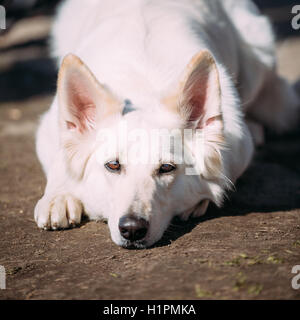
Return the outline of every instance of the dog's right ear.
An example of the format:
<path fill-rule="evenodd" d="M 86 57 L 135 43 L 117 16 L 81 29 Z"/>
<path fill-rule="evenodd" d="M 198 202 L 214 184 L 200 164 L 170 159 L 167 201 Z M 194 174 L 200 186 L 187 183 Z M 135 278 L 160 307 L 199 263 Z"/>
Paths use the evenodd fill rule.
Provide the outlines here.
<path fill-rule="evenodd" d="M 64 59 L 59 72 L 58 87 L 59 119 L 60 129 L 60 136 L 67 167 L 68 171 L 74 178 L 78 179 L 82 178 L 87 161 L 93 150 L 93 138 L 97 131 L 95 129 L 100 121 L 110 114 L 121 113 L 121 104 L 113 95 L 109 90 L 99 83 L 95 77 L 85 64 L 75 55 L 69 54 Z"/>
<path fill-rule="evenodd" d="M 60 112 L 60 124 L 63 129 L 69 130 L 78 133 L 83 134 L 93 130 L 100 119 L 107 115 L 120 110 L 120 104 L 108 89 L 101 85 L 85 64 L 77 56 L 70 54 L 64 58 L 59 72 L 58 83 L 58 96 Z"/>

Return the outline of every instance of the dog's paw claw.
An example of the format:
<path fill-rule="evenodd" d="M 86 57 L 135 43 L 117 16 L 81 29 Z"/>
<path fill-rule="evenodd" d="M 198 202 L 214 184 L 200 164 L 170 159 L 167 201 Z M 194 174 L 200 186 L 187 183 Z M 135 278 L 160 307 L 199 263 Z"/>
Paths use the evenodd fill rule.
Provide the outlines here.
<path fill-rule="evenodd" d="M 65 229 L 74 227 L 80 223 L 83 209 L 80 201 L 70 195 L 65 195 L 63 196 L 58 196 L 51 199 L 51 200 L 45 196 L 41 199 L 40 199 L 35 208 L 35 213 L 34 213 L 36 224 L 37 222 L 38 227 L 44 230 L 54 230 Z"/>

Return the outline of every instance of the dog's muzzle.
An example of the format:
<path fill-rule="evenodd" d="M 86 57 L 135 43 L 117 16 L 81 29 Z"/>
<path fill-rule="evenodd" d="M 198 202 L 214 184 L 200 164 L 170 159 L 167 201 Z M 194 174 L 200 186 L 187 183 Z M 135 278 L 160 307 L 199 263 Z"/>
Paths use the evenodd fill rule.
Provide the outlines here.
<path fill-rule="evenodd" d="M 149 222 L 142 218 L 137 217 L 128 215 L 123 217 L 119 220 L 119 230 L 122 237 L 127 240 L 131 242 L 131 243 L 134 242 L 143 240 L 146 236 L 148 231 L 149 226 Z"/>

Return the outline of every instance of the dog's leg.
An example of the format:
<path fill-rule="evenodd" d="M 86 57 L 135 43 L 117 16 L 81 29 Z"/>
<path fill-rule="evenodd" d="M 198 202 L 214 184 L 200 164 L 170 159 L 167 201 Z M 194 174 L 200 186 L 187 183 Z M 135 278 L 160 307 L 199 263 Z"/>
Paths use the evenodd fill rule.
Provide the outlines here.
<path fill-rule="evenodd" d="M 265 142 L 265 135 L 263 125 L 255 121 L 248 119 L 247 118 L 246 122 L 249 130 L 252 136 L 255 146 L 262 146 Z"/>
<path fill-rule="evenodd" d="M 208 208 L 209 204 L 209 200 L 205 200 L 201 202 L 195 209 L 193 213 L 193 217 L 196 218 L 200 217 L 204 215 L 205 215 L 206 212 Z"/>
<path fill-rule="evenodd" d="M 64 166 L 58 158 L 55 163 L 51 168 L 48 174 L 48 180 L 44 196 L 38 201 L 34 211 L 34 217 L 38 227 L 46 230 L 53 229 L 51 230 L 70 228 L 80 223 L 83 210 L 82 202 L 72 194 L 72 189 L 68 187 L 67 178 L 63 170 Z"/>
<path fill-rule="evenodd" d="M 285 79 L 281 78 L 272 71 L 266 78 L 264 86 L 255 100 L 247 110 L 250 117 L 260 122 L 273 131 L 280 133 L 293 129 L 297 125 L 300 114 L 300 100 L 294 87 L 288 83 Z"/>
<path fill-rule="evenodd" d="M 209 200 L 203 200 L 196 206 L 191 209 L 187 210 L 184 212 L 179 216 L 182 221 L 186 221 L 190 218 L 191 214 L 193 218 L 198 218 L 202 216 L 206 213 L 209 204 Z"/>

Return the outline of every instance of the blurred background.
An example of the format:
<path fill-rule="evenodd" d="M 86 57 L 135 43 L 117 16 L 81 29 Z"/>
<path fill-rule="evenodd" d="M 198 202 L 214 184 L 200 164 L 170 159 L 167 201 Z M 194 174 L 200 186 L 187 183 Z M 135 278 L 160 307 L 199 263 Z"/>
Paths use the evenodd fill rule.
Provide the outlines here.
<path fill-rule="evenodd" d="M 1 0 L 0 4 L 6 8 L 6 30 L 0 30 L 0 102 L 19 101 L 36 96 L 47 95 L 53 93 L 55 86 L 56 71 L 54 63 L 48 56 L 48 49 L 47 45 L 51 21 L 57 5 L 62 0 Z M 292 7 L 298 2 L 287 0 L 254 0 L 263 12 L 270 16 L 273 21 L 278 40 L 282 41 L 287 38 L 300 35 L 300 31 L 293 30 L 291 26 L 292 12 L 291 14 Z"/>

